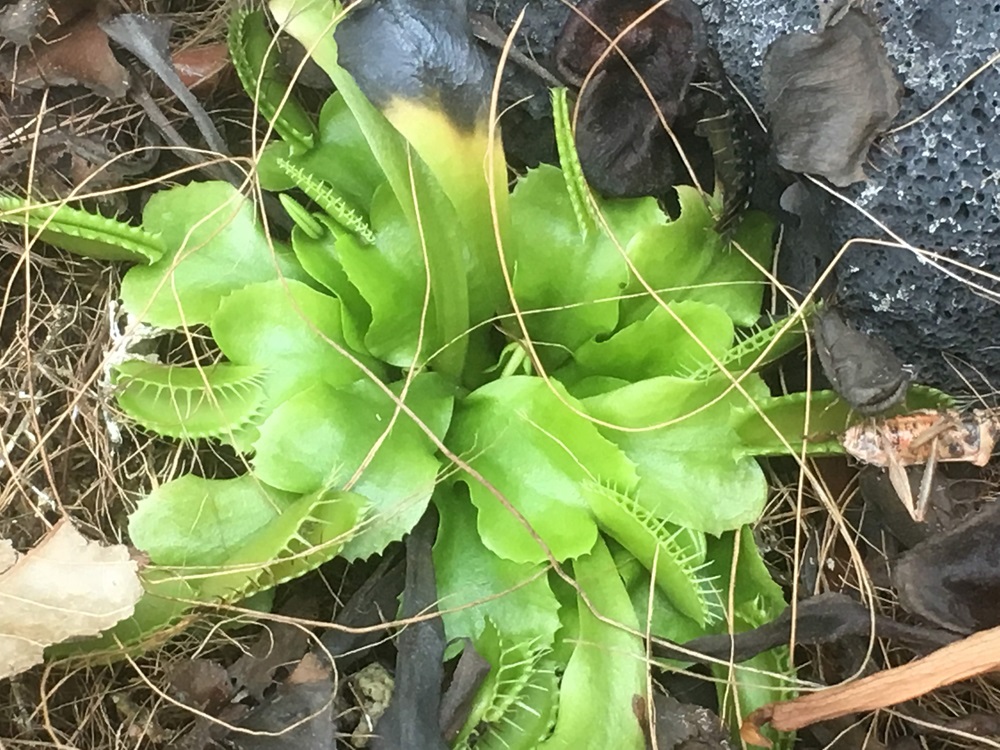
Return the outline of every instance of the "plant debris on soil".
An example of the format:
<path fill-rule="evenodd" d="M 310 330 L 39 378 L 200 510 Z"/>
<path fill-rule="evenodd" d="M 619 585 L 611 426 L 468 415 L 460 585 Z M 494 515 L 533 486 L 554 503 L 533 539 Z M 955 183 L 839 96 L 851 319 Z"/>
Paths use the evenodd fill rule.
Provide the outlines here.
<path fill-rule="evenodd" d="M 142 593 L 137 574 L 147 563 L 128 530 L 137 502 L 154 489 L 185 475 L 226 479 L 245 475 L 246 465 L 234 446 L 168 438 L 136 427 L 120 408 L 111 372 L 124 352 L 120 269 L 29 242 L 28 228 L 6 224 L 0 235 L 0 600 L 0 722 L 0 747 L 309 750 L 336 747 L 419 750 L 453 747 L 489 675 L 489 661 L 469 642 L 446 642 L 435 564 L 433 509 L 403 540 L 359 562 L 334 559 L 313 572 L 233 605 L 183 609 L 152 648 L 69 659 L 75 639 L 97 634 L 130 617 Z M 770 486 L 767 511 L 743 538 L 767 564 L 754 574 L 778 581 L 790 607 L 775 620 L 680 642 L 650 639 L 647 670 L 653 698 L 631 706 L 649 747 L 671 750 L 728 750 L 740 745 L 734 708 L 717 699 L 711 670 L 789 646 L 797 681 L 788 688 L 820 687 L 819 692 L 761 707 L 743 724 L 743 741 L 764 743 L 762 725 L 798 732 L 795 748 L 1000 748 L 1000 694 L 989 672 L 1000 668 L 996 483 L 993 467 L 947 466 L 901 474 L 914 496 L 931 496 L 926 518 L 910 518 L 898 496 L 899 477 L 840 458 L 762 459 Z M 559 1 L 529 4 L 498 98 L 514 108 L 503 124 L 510 164 L 518 171 L 557 151 L 546 88 L 557 79 L 576 96 L 571 112 L 580 167 L 591 189 L 606 197 L 654 196 L 674 217 L 679 214 L 678 184 L 720 191 L 715 231 L 732 238 L 749 202 L 783 221 L 768 314 L 812 292 L 832 296 L 825 273 L 837 254 L 822 179 L 840 188 L 864 180 L 873 145 L 891 152 L 890 131 L 906 95 L 882 41 L 878 16 L 849 2 L 820 5 L 823 17 L 812 31 L 791 30 L 769 47 L 760 76 L 766 112 L 752 113 L 719 60 L 699 2 L 672 0 L 655 9 L 649 0 L 583 0 L 570 13 Z M 248 162 L 271 130 L 239 87 L 225 40 L 231 4 L 204 0 L 7 0 L 0 16 L 0 194 L 65 203 L 137 225 L 152 194 L 163 187 L 217 178 L 247 193 Z M 794 354 L 769 381 L 800 392 L 824 378 L 850 408 L 875 420 L 887 409 L 906 410 L 912 376 L 893 344 L 858 330 L 828 300 L 815 320 L 815 361 Z M 368 93 L 426 72 L 393 68 L 395 34 L 382 33 L 374 48 L 339 37 L 347 67 L 375 104 L 397 103 Z M 276 78 L 302 76 L 295 105 L 316 114 L 330 92 L 330 82 L 286 34 L 268 54 Z M 215 354 L 203 321 L 192 322 L 181 337 L 147 329 L 129 337 L 150 359 L 205 360 Z M 468 36 L 469 49 L 440 48 L 443 57 L 462 60 L 470 91 L 492 86 L 493 72 L 476 61 L 499 59 L 500 49 Z M 405 0 L 377 0 L 356 15 L 361 26 L 391 22 L 420 37 Z M 270 195 L 258 207 L 279 243 L 296 231 Z M 469 27 L 511 32 L 514 4 L 497 2 L 494 15 Z M 469 131 L 485 114 L 462 101 Z M 652 612 L 655 590 L 646 582 L 640 609 Z"/>

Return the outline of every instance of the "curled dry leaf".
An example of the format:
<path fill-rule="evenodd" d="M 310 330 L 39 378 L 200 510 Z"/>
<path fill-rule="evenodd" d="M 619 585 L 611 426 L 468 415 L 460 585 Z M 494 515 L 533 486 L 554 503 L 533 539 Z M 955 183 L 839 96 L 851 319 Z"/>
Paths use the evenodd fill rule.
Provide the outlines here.
<path fill-rule="evenodd" d="M 40 88 L 51 86 L 83 85 L 97 94 L 112 100 L 124 97 L 128 87 L 128 73 L 116 59 L 109 46 L 107 36 L 98 24 L 103 14 L 103 7 L 99 4 L 73 21 L 59 25 L 57 38 L 50 41 L 37 40 L 19 55 L 16 66 L 12 66 L 9 61 L 3 61 L 0 75 L 13 78 L 14 85 L 28 88 Z"/>
<path fill-rule="evenodd" d="M 934 535 L 914 547 L 900 558 L 893 572 L 893 583 L 898 590 L 900 602 L 905 609 L 941 627 L 958 632 L 970 632 L 1000 625 L 1000 548 L 996 543 L 1000 526 L 1000 505 L 990 504 L 947 532 Z"/>
<path fill-rule="evenodd" d="M 225 43 L 213 43 L 189 47 L 171 54 L 171 60 L 183 84 L 190 90 L 200 89 L 202 93 L 213 90 L 230 66 L 228 47 Z"/>
<path fill-rule="evenodd" d="M 816 34 L 800 32 L 783 35 L 772 44 L 765 58 L 762 74 L 766 107 L 771 119 L 773 141 L 779 164 L 792 172 L 819 174 L 840 187 L 865 179 L 863 165 L 873 140 L 887 128 L 898 112 L 903 90 L 891 67 L 876 22 L 860 10 L 850 9 Z"/>
<path fill-rule="evenodd" d="M 874 414 L 885 410 L 899 402 L 905 397 L 909 384 L 910 374 L 884 339 L 860 331 L 843 318 L 835 308 L 827 306 L 817 313 L 813 332 L 817 351 L 824 373 L 837 393 L 861 414 Z"/>
<path fill-rule="evenodd" d="M 32 550 L 19 557 L 8 540 L 0 540 L 0 679 L 19 673 L 42 661 L 44 648 L 74 637 L 95 635 L 132 615 L 136 603 L 144 591 L 137 575 L 137 564 L 130 558 L 128 549 L 122 545 L 107 546 L 85 539 L 68 520 L 62 520 Z"/>
<path fill-rule="evenodd" d="M 679 701 L 672 696 L 658 692 L 654 697 L 656 749 L 661 750 L 733 750 L 734 746 L 728 737 L 723 723 L 717 714 L 704 707 Z"/>

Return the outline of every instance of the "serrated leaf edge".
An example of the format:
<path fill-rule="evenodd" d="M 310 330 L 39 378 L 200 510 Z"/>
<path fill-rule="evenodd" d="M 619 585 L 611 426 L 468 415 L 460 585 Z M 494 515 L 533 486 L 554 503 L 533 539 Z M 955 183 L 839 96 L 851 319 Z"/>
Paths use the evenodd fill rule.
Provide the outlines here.
<path fill-rule="evenodd" d="M 170 438 L 187 439 L 223 438 L 254 423 L 258 416 L 265 400 L 262 384 L 264 379 L 264 368 L 247 365 L 231 365 L 247 371 L 246 377 L 229 383 L 210 383 L 210 368 L 200 368 L 204 373 L 205 380 L 202 387 L 192 387 L 143 379 L 140 375 L 129 373 L 121 368 L 137 360 L 128 360 L 113 368 L 112 372 L 119 406 L 129 418 L 145 429 Z M 240 390 L 248 393 L 257 388 L 257 396 L 250 401 L 240 420 L 222 424 L 212 430 L 190 430 L 186 423 L 190 421 L 190 414 L 203 403 L 217 403 L 231 395 L 240 396 Z M 158 400 L 162 391 L 170 391 L 169 403 L 179 403 L 178 397 L 187 402 L 186 417 L 182 416 L 180 410 L 174 409 L 175 420 L 163 419 L 155 420 L 123 403 L 122 398 L 128 388 L 137 383 L 141 392 L 150 389 L 157 391 L 150 401 Z M 178 365 L 161 365 L 160 367 L 191 370 Z M 196 393 L 200 394 L 197 403 L 190 399 Z"/>
<path fill-rule="evenodd" d="M 576 148 L 569 112 L 567 93 L 565 88 L 552 89 L 551 96 L 555 129 L 555 137 L 561 169 L 566 185 L 569 197 L 581 234 L 585 238 L 597 229 L 599 222 L 591 203 L 589 189 Z"/>
<path fill-rule="evenodd" d="M 262 55 L 260 60 L 250 60 L 250 35 L 253 30 L 248 25 L 252 23 L 258 24 L 256 31 L 268 32 L 264 21 L 265 17 L 261 11 L 252 11 L 244 8 L 236 11 L 231 15 L 227 36 L 227 43 L 234 68 L 247 95 L 254 99 L 258 109 L 272 125 L 281 138 L 299 151 L 307 151 L 315 146 L 315 130 L 304 131 L 294 123 L 288 113 L 294 110 L 305 120 L 309 119 L 298 100 L 289 93 L 279 111 L 280 101 L 272 101 L 267 90 L 267 82 L 258 80 L 266 58 Z M 291 81 L 281 80 L 287 89 Z"/>
<path fill-rule="evenodd" d="M 0 195 L 0 221 L 10 224 L 28 227 L 37 231 L 63 234 L 70 237 L 102 242 L 146 259 L 147 263 L 154 263 L 164 255 L 165 248 L 160 234 L 107 217 L 65 205 L 34 204 L 15 196 Z"/>
<path fill-rule="evenodd" d="M 276 162 L 278 167 L 312 200 L 334 221 L 344 229 L 350 232 L 369 245 L 375 243 L 375 233 L 362 214 L 345 199 L 336 192 L 333 186 L 284 158 L 278 158 Z"/>
<path fill-rule="evenodd" d="M 658 569 L 653 573 L 657 584 L 681 612 L 707 627 L 721 621 L 724 616 L 722 594 L 716 583 L 717 577 L 703 574 L 710 564 L 701 560 L 698 553 L 692 554 L 677 542 L 681 534 L 688 533 L 688 529 L 681 527 L 670 530 L 671 523 L 656 516 L 631 495 L 596 482 L 587 497 L 600 527 L 649 569 L 656 559 Z M 688 586 L 687 597 L 681 597 L 674 586 L 661 579 L 660 567 L 672 566 L 680 573 Z M 627 523 L 642 532 L 641 543 L 648 545 L 643 549 L 635 549 L 634 535 L 625 528 Z M 693 611 L 689 604 L 692 595 L 697 603 L 697 610 Z"/>

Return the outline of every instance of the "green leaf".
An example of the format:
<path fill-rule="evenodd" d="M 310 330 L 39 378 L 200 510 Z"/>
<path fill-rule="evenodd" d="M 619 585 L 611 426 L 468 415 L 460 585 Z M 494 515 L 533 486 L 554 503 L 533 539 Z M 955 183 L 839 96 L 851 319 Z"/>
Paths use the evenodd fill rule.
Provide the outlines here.
<path fill-rule="evenodd" d="M 372 244 L 375 239 L 372 229 L 356 208 L 340 195 L 330 183 L 299 167 L 288 160 L 279 158 L 277 164 L 279 168 L 286 172 L 296 187 L 303 191 L 310 199 L 320 207 L 325 214 L 344 230 L 352 233 L 365 244 Z"/>
<path fill-rule="evenodd" d="M 798 393 L 758 400 L 755 405 L 745 404 L 736 408 L 733 415 L 733 424 L 748 452 L 758 455 L 796 455 L 802 450 L 804 439 L 808 437 L 807 450 L 810 455 L 838 454 L 844 452 L 837 438 L 851 423 L 851 407 L 832 391 L 814 391 L 810 394 Z M 809 430 L 805 430 L 807 406 L 809 413 Z"/>
<path fill-rule="evenodd" d="M 46 658 L 53 659 L 84 655 L 88 655 L 88 661 L 105 658 L 109 661 L 119 660 L 127 653 L 136 654 L 162 644 L 173 634 L 173 629 L 189 609 L 194 598 L 194 590 L 184 578 L 173 571 L 152 567 L 139 572 L 145 593 L 136 604 L 132 615 L 116 624 L 113 628 L 95 638 L 60 643 L 46 649 Z"/>
<path fill-rule="evenodd" d="M 434 565 L 440 609 L 445 610 L 462 607 L 455 612 L 445 612 L 442 616 L 449 642 L 465 636 L 474 640 L 481 636 L 488 617 L 505 636 L 547 646 L 551 644 L 559 627 L 558 604 L 545 573 L 548 566 L 516 563 L 500 558 L 484 546 L 476 528 L 476 511 L 459 485 L 439 488 L 434 500 L 439 514 L 439 528 L 434 549 Z"/>
<path fill-rule="evenodd" d="M 446 342 L 438 336 L 443 329 L 436 324 L 438 307 L 429 305 L 425 325 L 423 352 L 417 351 L 427 290 L 427 273 L 420 238 L 410 227 L 402 210 L 388 189 L 384 188 L 377 192 L 373 202 L 371 217 L 376 233 L 375 245 L 364 245 L 351 235 L 341 234 L 336 239 L 336 253 L 349 280 L 371 308 L 371 323 L 365 337 L 366 348 L 375 356 L 397 366 L 410 367 Z"/>
<path fill-rule="evenodd" d="M 240 547 L 219 566 L 219 570 L 198 581 L 197 595 L 206 602 L 236 601 L 270 588 L 307 573 L 336 556 L 353 533 L 365 502 L 363 498 L 348 492 L 338 492 L 323 490 L 301 498 L 291 504 L 279 515 L 246 539 Z"/>
<path fill-rule="evenodd" d="M 724 308 L 737 325 L 745 327 L 755 325 L 759 319 L 767 282 L 763 279 L 761 269 L 770 269 L 774 246 L 774 235 L 777 225 L 774 219 L 762 212 L 750 211 L 744 215 L 732 237 L 731 242 L 719 257 L 715 258 L 705 280 L 717 285 L 693 290 L 687 298 L 717 304 Z"/>
<path fill-rule="evenodd" d="M 554 380 L 549 384 L 537 377 L 515 376 L 488 384 L 468 396 L 457 410 L 448 445 L 499 491 L 524 517 L 558 561 L 573 558 L 590 551 L 598 534 L 589 510 L 588 495 L 597 491 L 596 481 L 627 489 L 636 485 L 635 467 L 584 418 L 570 410 L 581 406 Z M 487 488 L 471 477 L 466 477 L 473 503 L 478 507 L 478 529 L 485 545 L 502 558 L 521 563 L 540 563 L 548 561 L 543 549 L 522 524 Z"/>
<path fill-rule="evenodd" d="M 342 347 L 382 378 L 385 369 L 370 358 L 350 351 L 344 342 L 341 301 L 293 280 L 275 280 L 250 285 L 237 290 L 223 299 L 211 323 L 213 336 L 222 352 L 236 364 L 258 366 L 263 372 L 261 383 L 267 397 L 267 406 L 273 408 L 293 394 L 320 383 L 336 387 L 350 383 L 366 375 L 334 346 Z"/>
<path fill-rule="evenodd" d="M 264 12 L 237 9 L 230 18 L 228 37 L 228 44 L 234 67 L 244 89 L 253 100 L 257 108 L 273 125 L 278 134 L 297 149 L 306 150 L 314 145 L 316 127 L 303 106 L 291 92 L 291 80 L 281 72 L 278 49 L 266 24 Z"/>
<path fill-rule="evenodd" d="M 365 349 L 364 337 L 370 327 L 372 318 L 371 308 L 350 280 L 344 270 L 338 253 L 337 238 L 345 234 L 328 218 L 317 214 L 316 219 L 326 230 L 318 237 L 312 237 L 297 227 L 292 232 L 292 245 L 296 256 L 303 267 L 312 277 L 335 295 L 341 302 L 345 339 L 353 349 L 360 351 Z"/>
<path fill-rule="evenodd" d="M 667 309 L 656 307 L 647 317 L 628 326 L 602 341 L 587 341 L 576 351 L 574 370 L 592 376 L 597 375 L 618 378 L 632 382 L 665 375 L 685 375 L 711 361 L 705 349 L 716 357 L 724 356 L 733 339 L 733 324 L 724 311 L 719 307 L 698 302 L 687 301 L 668 304 Z"/>
<path fill-rule="evenodd" d="M 749 333 L 744 333 L 734 345 L 719 357 L 720 363 L 727 372 L 737 375 L 755 366 L 758 371 L 800 347 L 805 341 L 805 332 L 800 322 L 789 325 L 790 318 L 780 318 L 765 328 Z M 689 376 L 693 379 L 706 379 L 719 373 L 721 369 L 711 362 L 707 362 Z"/>
<path fill-rule="evenodd" d="M 681 613 L 704 627 L 721 620 L 723 613 L 721 593 L 709 575 L 705 571 L 705 539 L 703 533 L 664 522 L 652 514 L 633 498 L 607 488 L 589 495 L 592 509 L 602 530 L 613 538 L 633 555 L 649 570 L 653 570 L 656 583 Z"/>
<path fill-rule="evenodd" d="M 568 193 L 580 231 L 581 236 L 586 237 L 587 233 L 598 231 L 599 221 L 591 202 L 591 196 L 578 155 L 569 110 L 566 88 L 557 88 L 552 90 L 551 94 L 555 132 L 555 137 L 561 170 L 564 176 Z"/>
<path fill-rule="evenodd" d="M 280 204 L 294 224 L 293 230 L 299 230 L 311 238 L 318 239 L 322 237 L 326 231 L 325 227 L 313 216 L 311 212 L 288 193 L 280 193 L 278 197 Z"/>
<path fill-rule="evenodd" d="M 262 386 L 262 369 L 257 366 L 245 366 L 223 363 L 201 367 L 189 367 L 151 363 L 139 360 L 129 360 L 114 366 L 113 377 L 118 404 L 129 417 L 146 429 L 168 437 L 185 438 L 227 437 L 251 423 L 263 405 L 265 395 Z"/>
<path fill-rule="evenodd" d="M 577 750 L 581 748 L 614 748 L 618 750 L 643 750 L 646 746 L 641 724 L 646 720 L 634 712 L 634 703 L 646 697 L 647 669 L 642 639 L 625 630 L 638 631 L 638 625 L 630 599 L 605 544 L 599 539 L 591 553 L 576 559 L 573 567 L 576 580 L 598 615 L 622 626 L 616 627 L 596 617 L 582 597 L 578 599 L 579 632 L 577 642 L 562 678 L 558 716 L 553 735 L 537 746 L 541 750 Z"/>
<path fill-rule="evenodd" d="M 33 205 L 16 196 L 0 195 L 0 222 L 27 227 L 38 234 L 41 241 L 81 256 L 101 260 L 130 261 L 146 264 L 157 261 L 165 252 L 164 244 L 159 234 L 100 215 L 62 205 Z"/>
<path fill-rule="evenodd" d="M 518 182 L 511 198 L 512 226 L 506 246 L 516 299 L 526 318 L 529 333 L 535 342 L 548 345 L 540 351 L 550 367 L 565 359 L 568 353 L 593 338 L 613 331 L 618 321 L 618 296 L 628 282 L 628 269 L 622 254 L 606 234 L 595 232 L 582 239 L 563 175 L 558 169 L 543 164 Z M 665 218 L 652 198 L 601 202 L 599 206 L 619 244 L 624 249 L 638 231 L 663 222 Z"/>
<path fill-rule="evenodd" d="M 833 391 L 814 391 L 810 393 L 794 393 L 783 396 L 755 399 L 756 406 L 745 403 L 736 407 L 733 414 L 733 424 L 747 452 L 758 456 L 800 454 L 804 439 L 808 438 L 806 446 L 808 455 L 839 455 L 844 453 L 839 437 L 847 428 L 861 420 L 860 416 Z M 924 386 L 914 385 L 909 389 L 905 402 L 887 411 L 886 416 L 905 413 L 918 409 L 950 408 L 954 401 L 943 392 Z M 808 430 L 806 419 L 807 406 L 809 411 Z"/>
<path fill-rule="evenodd" d="M 758 321 L 765 284 L 760 272 L 735 246 L 731 247 L 713 230 L 714 219 L 706 203 L 693 187 L 677 186 L 681 215 L 673 222 L 648 228 L 638 234 L 628 248 L 628 253 L 639 274 L 664 301 L 696 300 L 721 306 L 738 326 L 751 326 Z M 763 267 L 769 267 L 773 246 L 771 239 L 773 221 L 761 213 L 747 212 L 733 238 Z M 622 316 L 626 324 L 645 317 L 657 304 L 647 293 L 637 278 L 632 278 L 626 292 L 643 296 L 622 300 Z"/>
<path fill-rule="evenodd" d="M 718 576 L 724 589 L 730 593 L 733 608 L 727 620 L 735 632 L 742 632 L 771 622 L 783 612 L 787 606 L 781 589 L 771 578 L 756 546 L 751 528 L 745 527 L 737 533 L 728 533 L 718 539 L 710 539 L 708 553 L 713 573 Z M 724 706 L 731 726 L 738 727 L 743 717 L 762 705 L 794 697 L 795 672 L 791 666 L 787 647 L 780 647 L 763 653 L 734 667 L 716 666 L 712 670 L 721 681 L 718 688 L 720 705 Z M 766 727 L 763 733 L 775 741 L 778 749 L 788 749 L 793 745 L 794 735 L 778 733 Z M 735 555 L 735 579 L 733 576 Z"/>
<path fill-rule="evenodd" d="M 500 277 L 497 271 L 497 255 L 483 169 L 486 141 L 476 132 L 465 137 L 448 127 L 444 118 L 434 121 L 438 128 L 423 128 L 426 132 L 416 150 L 421 155 L 433 157 L 424 145 L 437 154 L 430 169 L 416 154 L 398 130 L 365 98 L 351 76 L 337 64 L 337 52 L 333 32 L 333 4 L 325 0 L 273 0 L 268 4 L 276 20 L 308 50 L 317 64 L 329 75 L 354 116 L 414 235 L 419 225 L 427 251 L 427 264 L 436 312 L 433 321 L 434 340 L 454 343 L 439 356 L 436 370 L 457 379 L 465 366 L 466 333 L 471 325 L 494 315 L 501 299 Z M 502 145 L 494 151 L 500 227 L 505 225 L 506 195 Z M 407 134 L 419 136 L 421 128 L 407 128 Z M 372 225 L 377 226 L 373 210 Z"/>
<path fill-rule="evenodd" d="M 253 462 L 256 476 L 269 485 L 293 492 L 305 493 L 340 487 L 353 477 L 390 424 L 396 406 L 380 388 L 367 379 L 338 388 L 320 384 L 284 401 L 262 424 Z M 434 445 L 406 413 L 400 412 L 389 434 L 350 489 L 370 501 L 371 508 L 362 527 L 342 553 L 349 559 L 370 556 L 407 533 L 423 514 L 436 484 L 440 465 Z M 428 373 L 413 380 L 405 402 L 438 437 L 444 435 L 451 417 L 452 396 L 439 377 Z M 398 395 L 400 383 L 392 389 Z"/>
<path fill-rule="evenodd" d="M 148 554 L 152 562 L 158 565 L 195 567 L 217 565 L 236 552 L 252 534 L 263 528 L 296 500 L 296 496 L 267 486 L 251 475 L 221 480 L 203 478 L 188 474 L 162 484 L 141 500 L 129 518 L 129 535 L 134 545 Z"/>
<path fill-rule="evenodd" d="M 252 204 L 227 183 L 206 181 L 155 193 L 147 203 L 143 213 L 143 225 L 147 231 L 160 232 L 167 253 L 151 266 L 131 268 L 123 280 L 121 294 L 126 310 L 140 320 L 156 327 L 173 328 L 209 323 L 224 296 L 248 284 L 285 277 L 307 282 L 308 277 L 285 247 L 268 239 L 255 218 Z"/>
<path fill-rule="evenodd" d="M 616 445 L 636 465 L 640 480 L 635 497 L 639 504 L 659 518 L 681 526 L 715 535 L 758 519 L 766 500 L 767 482 L 755 458 L 747 455 L 739 436 L 730 424 L 732 405 L 745 403 L 745 398 L 734 389 L 710 407 L 703 408 L 726 392 L 728 380 L 718 377 L 708 381 L 694 381 L 673 377 L 661 377 L 644 381 L 584 400 L 584 406 L 595 418 L 626 428 L 646 428 L 672 421 L 668 426 L 638 431 L 627 431 L 601 427 L 602 434 Z M 766 395 L 768 390 L 756 376 L 749 376 L 742 382 L 754 398 Z"/>
<path fill-rule="evenodd" d="M 640 623 L 640 630 L 648 630 L 654 636 L 681 643 L 706 634 L 706 628 L 681 613 L 662 589 L 654 585 L 652 595 L 652 608 L 650 608 L 650 588 L 652 583 L 649 571 L 627 550 L 618 546 L 613 540 L 608 542 L 619 573 L 629 593 L 637 619 Z M 682 669 L 690 666 L 691 662 L 682 662 L 670 661 L 672 665 Z"/>
<path fill-rule="evenodd" d="M 490 671 L 477 693 L 466 722 L 453 745 L 458 750 L 471 747 L 481 750 L 492 748 L 507 750 L 536 750 L 539 741 L 551 730 L 558 704 L 559 689 L 556 674 L 557 664 L 549 655 L 549 647 L 527 638 L 508 637 L 498 631 L 491 621 L 487 619 L 483 632 L 475 641 L 476 650 L 490 665 Z M 473 733 L 477 736 L 470 746 L 468 738 Z"/>
<path fill-rule="evenodd" d="M 287 144 L 276 142 L 269 144 L 262 153 L 259 168 L 262 187 L 268 190 L 288 190 L 295 184 L 286 171 L 278 166 L 279 161 L 287 161 L 290 165 L 307 173 L 320 176 L 343 198 L 367 213 L 376 188 L 385 181 L 385 177 L 354 116 L 339 92 L 334 92 L 322 106 L 319 116 L 319 132 L 315 147 L 304 153 L 293 153 Z"/>

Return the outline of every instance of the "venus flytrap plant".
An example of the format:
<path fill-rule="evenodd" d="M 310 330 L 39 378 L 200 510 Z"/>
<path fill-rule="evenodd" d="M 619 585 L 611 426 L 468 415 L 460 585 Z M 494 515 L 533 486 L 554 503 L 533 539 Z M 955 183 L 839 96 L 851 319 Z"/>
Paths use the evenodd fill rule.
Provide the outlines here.
<path fill-rule="evenodd" d="M 691 529 L 674 525 L 654 515 L 635 499 L 605 487 L 603 491 L 589 495 L 591 508 L 602 531 L 619 543 L 651 572 L 656 583 L 681 613 L 693 620 L 706 630 L 723 620 L 722 594 L 712 576 L 706 573 L 706 545 L 704 535 Z"/>
<path fill-rule="evenodd" d="M 329 217 L 345 230 L 352 233 L 369 245 L 375 242 L 374 232 L 359 212 L 348 204 L 346 200 L 337 194 L 332 186 L 285 159 L 278 158 L 277 166 L 286 173 L 293 183 Z"/>
<path fill-rule="evenodd" d="M 250 424 L 263 405 L 265 395 L 261 386 L 263 370 L 259 367 L 221 363 L 202 368 L 155 364 L 137 360 L 127 360 L 114 369 L 113 383 L 119 405 L 133 420 L 147 430 L 169 437 L 190 439 L 223 437 Z"/>
<path fill-rule="evenodd" d="M 63 205 L 33 204 L 16 197 L 0 194 L 0 222 L 23 225 L 41 240 L 83 256 L 96 259 L 151 263 L 157 261 L 164 254 L 164 246 L 158 234 L 116 220 Z"/>
<path fill-rule="evenodd" d="M 558 697 L 556 663 L 551 657 L 551 647 L 534 641 L 504 637 L 491 622 L 487 621 L 485 629 L 475 644 L 477 652 L 494 666 L 476 697 L 467 720 L 453 744 L 457 749 L 492 747 L 534 747 L 550 731 L 555 719 Z"/>
<path fill-rule="evenodd" d="M 291 81 L 281 75 L 275 39 L 268 29 L 264 12 L 237 8 L 229 21 L 228 43 L 234 68 L 244 88 L 251 96 L 261 115 L 273 125 L 275 131 L 294 153 L 307 151 L 314 146 L 316 138 L 316 124 L 293 93 Z"/>
<path fill-rule="evenodd" d="M 176 625 L 195 605 L 237 601 L 305 573 L 335 556 L 365 560 L 406 535 L 433 501 L 440 519 L 433 557 L 447 636 L 471 639 L 495 669 L 456 748 L 644 748 L 635 700 L 649 700 L 641 630 L 652 598 L 654 635 L 680 640 L 776 618 L 785 602 L 762 566 L 748 528 L 763 511 L 768 489 L 757 458 L 802 447 L 805 406 L 812 405 L 811 431 L 838 433 L 847 417 L 830 394 L 774 397 L 756 370 L 799 346 L 804 333 L 784 320 L 756 331 L 764 287 L 756 263 L 770 264 L 772 221 L 750 212 L 733 236 L 748 258 L 715 232 L 713 211 L 693 189 L 678 187 L 681 214 L 671 220 L 654 199 L 605 200 L 589 192 L 574 158 L 563 91 L 554 95 L 562 169 L 544 164 L 521 178 L 508 196 L 501 152 L 488 129 L 488 69 L 462 89 L 454 77 L 473 53 L 454 4 L 380 2 L 334 30 L 342 9 L 328 0 L 270 0 L 273 18 L 304 45 L 338 87 L 314 121 L 288 94 L 288 83 L 261 75 L 271 46 L 260 14 L 235 15 L 230 37 L 241 79 L 282 140 L 264 147 L 259 164 L 262 187 L 277 193 L 295 224 L 287 244 L 267 236 L 251 202 L 223 183 L 195 183 L 154 194 L 137 229 L 65 208 L 41 209 L 3 198 L 0 220 L 38 230 L 48 220 L 43 240 L 83 254 L 136 261 L 121 285 L 125 308 L 140 321 L 182 334 L 199 325 L 216 348 L 213 366 L 127 361 L 113 368 L 119 405 L 139 426 L 167 437 L 215 439 L 232 445 L 249 469 L 238 478 L 178 476 L 144 497 L 130 519 L 129 536 L 152 560 L 137 614 L 103 639 L 71 647 L 77 651 L 143 641 Z M 443 36 L 416 48 L 443 74 L 400 80 L 398 49 L 366 71 L 356 65 L 360 51 L 390 44 L 395 21 L 377 15 L 390 7 L 400 13 L 428 12 L 421 20 Z M 775 677 L 730 675 L 743 712 L 786 691 L 787 658 L 773 652 L 757 658 Z M 507 311 L 495 232 L 499 228 L 519 310 L 548 378 L 533 375 L 519 325 L 507 324 L 508 341 L 487 321 Z M 485 478 L 530 525 L 534 535 L 468 469 Z M 553 559 L 573 574 L 578 592 L 548 570 Z M 440 454 L 439 443 L 464 461 L 456 468 Z M 419 424 L 396 408 L 404 396 Z M 454 60 L 438 42 L 456 39 Z M 660 295 L 652 300 L 632 268 Z M 337 43 L 354 66 L 341 67 Z M 731 387 L 737 374 L 748 397 Z"/>

